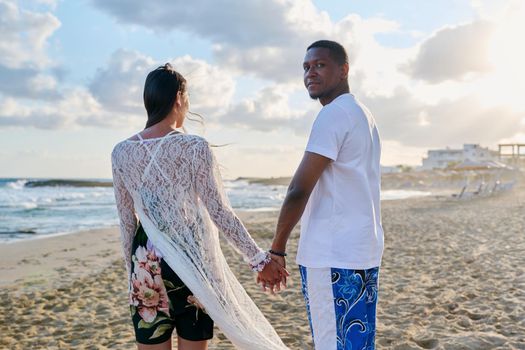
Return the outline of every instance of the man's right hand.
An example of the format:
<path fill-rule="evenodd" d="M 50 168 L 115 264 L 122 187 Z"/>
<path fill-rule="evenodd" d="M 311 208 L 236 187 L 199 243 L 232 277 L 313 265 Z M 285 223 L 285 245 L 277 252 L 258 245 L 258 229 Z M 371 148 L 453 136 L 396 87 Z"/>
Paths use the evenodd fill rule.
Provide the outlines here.
<path fill-rule="evenodd" d="M 286 269 L 286 261 L 285 257 L 275 255 L 271 254 L 271 259 L 285 269 Z M 286 289 L 287 283 L 287 278 L 289 275 L 289 274 L 287 275 L 282 275 L 281 278 L 281 282 L 284 286 Z"/>
<path fill-rule="evenodd" d="M 286 279 L 289 275 L 289 272 L 286 270 L 284 262 L 282 264 L 276 261 L 272 255 L 270 262 L 266 265 L 262 271 L 258 273 L 257 279 L 257 283 L 262 285 L 264 292 L 268 287 L 272 294 L 281 290 L 280 284 L 283 283 L 284 286 L 286 286 Z"/>

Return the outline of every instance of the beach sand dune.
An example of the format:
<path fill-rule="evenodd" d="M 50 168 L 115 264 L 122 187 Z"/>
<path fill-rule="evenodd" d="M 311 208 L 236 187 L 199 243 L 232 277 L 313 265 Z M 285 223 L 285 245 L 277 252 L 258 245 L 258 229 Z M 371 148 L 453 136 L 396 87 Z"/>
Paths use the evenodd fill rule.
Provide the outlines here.
<path fill-rule="evenodd" d="M 518 188 L 513 192 L 495 197 L 474 199 L 466 201 L 443 197 L 433 197 L 383 202 L 386 248 L 380 278 L 377 349 L 525 349 L 525 189 Z M 134 349 L 134 340 L 129 317 L 123 264 L 120 258 L 119 234 L 115 228 L 18 243 L 0 245 L 0 308 L 0 349 Z M 289 266 L 292 282 L 287 290 L 276 296 L 263 294 L 254 283 L 254 276 L 230 246 L 224 244 L 224 251 L 235 273 L 286 343 L 292 349 L 311 349 L 312 345 L 300 285 L 300 276 L 293 260 L 297 247 L 297 229 L 289 245 Z M 269 247 L 277 217 L 277 212 L 242 212 L 241 216 L 252 234 L 262 247 Z M 231 345 L 218 330 L 209 349 L 232 349 Z"/>

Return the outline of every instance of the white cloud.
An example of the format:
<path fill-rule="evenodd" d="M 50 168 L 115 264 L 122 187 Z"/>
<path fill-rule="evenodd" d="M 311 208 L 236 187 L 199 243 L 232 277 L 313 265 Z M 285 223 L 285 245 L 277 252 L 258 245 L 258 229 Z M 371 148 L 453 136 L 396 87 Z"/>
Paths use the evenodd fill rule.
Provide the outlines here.
<path fill-rule="evenodd" d="M 327 13 L 318 10 L 310 0 L 255 0 L 251 1 L 233 0 L 219 0 L 212 3 L 200 0 L 190 2 L 161 0 L 150 2 L 133 1 L 125 4 L 115 0 L 92 0 L 97 7 L 110 14 L 122 22 L 163 31 L 179 30 L 198 35 L 210 41 L 214 49 L 214 53 L 219 65 L 234 72 L 248 73 L 259 77 L 277 82 L 286 82 L 301 78 L 301 64 L 307 46 L 315 40 L 324 39 L 332 39 L 341 41 L 350 51 L 351 57 L 355 54 L 353 29 L 355 18 L 348 18 L 336 24 L 332 23 Z M 384 27 L 387 21 L 377 21 L 374 25 Z"/>
<path fill-rule="evenodd" d="M 216 0 L 212 2 L 204 0 L 185 1 L 181 0 L 161 0 L 147 1 L 133 0 L 124 2 L 117 0 L 91 0 L 95 6 L 113 16 L 120 22 L 135 25 L 140 25 L 158 32 L 180 30 L 195 34 L 215 42 L 231 42 L 240 47 L 251 47 L 261 45 L 285 44 L 287 39 L 293 34 L 288 23 L 286 16 L 288 9 L 295 2 L 291 0 L 253 0 L 249 1 L 237 0 Z"/>
<path fill-rule="evenodd" d="M 46 100 L 53 99 L 57 99 L 60 95 L 57 90 L 57 81 L 53 76 L 39 71 L 40 70 L 29 68 L 7 68 L 1 65 L 0 66 L 0 93 L 9 96 L 13 96 L 23 98 L 42 99 Z"/>
<path fill-rule="evenodd" d="M 504 138 L 498 141 L 498 143 L 505 144 L 514 144 L 518 143 L 521 144 L 525 144 L 525 130 L 521 132 L 518 132 L 510 137 Z M 525 124 L 522 120 L 522 125 Z M 506 152 L 509 152 L 509 149 L 507 149 Z M 525 128 L 521 128 L 524 129 L 525 129 Z"/>
<path fill-rule="evenodd" d="M 428 149 L 424 147 L 416 147 L 403 145 L 401 142 L 393 140 L 382 140 L 382 145 L 381 164 L 385 166 L 389 166 L 402 164 L 409 165 L 421 165 L 421 160 L 425 155 Z"/>
<path fill-rule="evenodd" d="M 16 1 L 4 0 L 0 0 L 0 31 L 2 34 L 0 37 L 0 65 L 9 68 L 42 68 L 48 66 L 52 63 L 46 52 L 48 38 L 60 27 L 60 22 L 56 17 L 49 13 L 42 13 L 24 10 L 19 8 Z"/>
<path fill-rule="evenodd" d="M 515 133 L 521 119 L 516 113 L 498 104 L 487 106 L 479 101 L 462 79 L 470 74 L 484 73 L 489 67 L 482 54 L 470 54 L 486 48 L 484 40 L 493 26 L 484 20 L 438 30 L 416 47 L 401 49 L 382 46 L 374 37 L 379 33 L 395 33 L 400 31 L 400 23 L 380 18 L 363 18 L 356 14 L 351 14 L 337 22 L 332 22 L 327 14 L 318 10 L 309 0 L 263 0 L 250 1 L 232 0 L 184 2 L 180 1 L 128 2 L 93 0 L 95 5 L 121 22 L 161 31 L 182 31 L 205 38 L 213 45 L 214 64 L 188 55 L 171 59 L 173 66 L 185 76 L 189 82 L 191 109 L 204 115 L 209 121 L 251 131 L 258 130 L 268 133 L 285 128 L 305 138 L 320 105 L 309 100 L 302 84 L 301 64 L 307 44 L 319 39 L 332 39 L 340 42 L 347 48 L 351 62 L 351 86 L 377 117 L 384 140 L 399 149 L 418 150 L 423 147 L 438 147 L 471 141 L 490 144 Z M 45 73 L 45 67 L 52 66 L 46 54 L 46 43 L 60 23 L 51 14 L 37 14 L 20 10 L 11 2 L 0 0 L 6 11 L 0 13 L 9 38 L 0 38 L 0 63 L 0 79 L 3 70 L 16 75 L 19 81 L 4 78 L 0 84 L 0 125 L 32 125 L 43 128 L 89 126 L 138 128 L 144 125 L 146 115 L 142 100 L 142 91 L 147 72 L 166 62 L 136 51 L 120 49 L 116 51 L 95 74 L 88 87 L 67 87 L 59 89 L 54 75 Z M 243 74 L 264 79 L 270 86 L 261 89 L 251 98 L 234 101 L 235 82 Z M 1 46 L 9 40 L 15 41 L 24 36 L 31 38 L 33 44 L 28 44 L 31 60 L 25 58 L 27 72 L 12 65 L 17 54 L 24 60 L 21 44 Z M 15 19 L 25 16 L 40 24 L 40 36 L 29 34 L 15 25 Z M 39 99 L 38 103 L 26 104 L 10 97 Z M 496 117 L 499 123 L 493 128 L 486 128 Z M 403 64 L 410 75 L 404 74 L 398 67 Z"/>
<path fill-rule="evenodd" d="M 6 116 L 9 115 L 13 115 L 17 114 L 23 116 L 27 115 L 31 112 L 30 111 L 29 107 L 22 105 L 18 103 L 17 99 L 11 98 L 1 98 L 0 96 L 0 115 Z"/>
<path fill-rule="evenodd" d="M 134 51 L 119 49 L 112 54 L 107 64 L 103 67 L 98 69 L 89 87 L 90 92 L 105 109 L 109 111 L 114 111 L 145 115 L 142 97 L 144 82 L 146 76 L 148 72 L 154 69 L 157 65 L 154 59 Z"/>
<path fill-rule="evenodd" d="M 32 0 L 37 4 L 39 4 L 47 6 L 51 9 L 55 10 L 58 4 L 58 0 Z"/>
<path fill-rule="evenodd" d="M 420 147 L 441 147 L 447 145 L 460 145 L 464 143 L 480 143 L 488 145 L 494 145 L 501 139 L 514 134 L 518 131 L 522 115 L 503 105 L 495 106 L 484 106 L 476 95 L 471 95 L 451 100 L 442 100 L 434 104 L 429 104 L 420 100 L 404 88 L 398 88 L 392 96 L 365 96 L 361 98 L 376 117 L 384 140 L 394 140 L 405 146 Z M 420 122 L 423 115 L 424 123 Z"/>
<path fill-rule="evenodd" d="M 300 1 L 288 9 L 289 25 L 293 32 L 286 39 L 284 43 L 277 45 L 268 45 L 262 44 L 256 47 L 246 48 L 238 46 L 235 42 L 219 43 L 214 46 L 214 53 L 218 61 L 222 65 L 239 72 L 251 74 L 258 77 L 280 83 L 302 81 L 302 62 L 308 45 L 320 39 L 326 39 L 338 41 L 346 48 L 351 64 L 355 62 L 361 50 L 360 44 L 372 38 L 375 33 L 387 30 L 385 26 L 386 21 L 362 20 L 358 15 L 350 15 L 336 23 L 331 22 L 327 14 L 319 11 L 308 1 Z M 302 12 L 296 7 L 303 5 Z M 296 15 L 301 12 L 302 16 Z"/>
<path fill-rule="evenodd" d="M 13 99 L 6 99 L 0 105 L 0 125 L 5 126 L 32 127 L 43 129 L 57 129 L 75 126 L 77 121 L 88 115 L 93 115 L 101 113 L 100 105 L 94 101 L 91 95 L 84 90 L 79 89 L 69 91 L 58 101 L 36 104 L 38 105 L 24 106 Z"/>
<path fill-rule="evenodd" d="M 285 128 L 292 129 L 295 133 L 303 135 L 307 133 L 312 124 L 307 121 L 312 121 L 319 109 L 317 103 L 305 104 L 305 108 L 298 110 L 290 107 L 289 94 L 294 91 L 290 85 L 284 84 L 282 85 L 276 85 L 265 88 L 259 91 L 254 98 L 249 99 L 245 99 L 236 104 L 232 104 L 230 108 L 224 115 L 219 117 L 221 123 L 226 123 L 232 126 L 262 131 L 270 131 Z"/>
<path fill-rule="evenodd" d="M 221 167 L 221 174 L 223 178 L 230 179 L 235 178 L 240 175 L 244 176 L 253 177 L 291 176 L 299 164 L 305 149 L 301 146 L 283 145 L 273 145 L 270 141 L 257 147 L 252 146 L 230 145 L 223 147 L 214 148 L 214 152 Z"/>
<path fill-rule="evenodd" d="M 53 63 L 46 52 L 48 40 L 60 25 L 58 19 L 49 13 L 42 13 L 20 9 L 16 1 L 0 0 L 0 58 L 0 95 L 31 99 L 55 100 L 61 97 L 56 88 L 57 82 L 53 74 L 46 71 L 46 69 L 53 70 Z"/>
<path fill-rule="evenodd" d="M 499 16 L 504 9 L 509 6 L 513 4 L 517 4 L 522 2 L 522 0 L 469 0 L 470 5 L 480 18 L 493 18 Z"/>
<path fill-rule="evenodd" d="M 111 56 L 107 65 L 97 70 L 94 78 L 90 85 L 90 91 L 106 110 L 133 114 L 146 117 L 143 102 L 143 89 L 145 80 L 148 73 L 164 63 L 147 56 L 138 52 L 120 49 Z M 171 65 L 184 76 L 188 82 L 188 87 L 190 98 L 191 109 L 199 113 L 208 114 L 216 114 L 225 109 L 229 104 L 234 92 L 235 84 L 230 74 L 202 60 L 195 59 L 187 55 L 170 60 Z"/>
<path fill-rule="evenodd" d="M 11 127 L 32 127 L 40 129 L 73 129 L 81 126 L 102 127 L 125 128 L 136 128 L 144 124 L 144 118 L 140 118 L 135 115 L 123 112 L 115 112 L 105 109 L 103 105 L 98 102 L 88 90 L 80 87 L 65 90 L 59 100 L 26 105 L 16 99 L 10 98 L 6 98 L 0 101 L 0 126 Z"/>
<path fill-rule="evenodd" d="M 172 66 L 185 77 L 188 83 L 188 89 L 190 96 L 190 109 L 196 112 L 211 115 L 217 115 L 224 111 L 230 104 L 235 90 L 235 82 L 231 73 L 215 65 L 212 65 L 203 60 L 195 59 L 187 55 L 171 60 Z"/>
<path fill-rule="evenodd" d="M 489 40 L 494 28 L 494 24 L 487 21 L 477 21 L 452 27 L 448 27 L 441 29 L 436 32 L 428 39 L 421 44 L 416 57 L 407 64 L 401 66 L 400 69 L 408 74 L 415 79 L 420 79 L 432 84 L 439 83 L 448 80 L 462 80 L 471 73 L 483 73 L 491 70 L 491 66 L 488 58 Z"/>
<path fill-rule="evenodd" d="M 149 72 L 165 62 L 159 62 L 138 52 L 120 49 L 113 53 L 106 65 L 97 71 L 88 89 L 81 87 L 67 87 L 56 93 L 56 82 L 53 78 L 31 70 L 24 75 L 22 70 L 4 70 L 10 74 L 12 79 L 1 79 L 0 89 L 6 96 L 25 97 L 41 97 L 39 103 L 33 103 L 26 107 L 16 99 L 4 97 L 3 102 L 0 106 L 0 126 L 31 126 L 44 129 L 73 128 L 81 126 L 127 128 L 138 128 L 144 125 L 146 117 L 142 96 L 145 78 Z M 192 110 L 207 115 L 216 115 L 224 112 L 230 103 L 235 87 L 234 81 L 230 74 L 201 60 L 194 59 L 188 55 L 170 60 L 172 65 L 187 78 Z M 0 66 L 0 77 L 3 72 Z M 45 101 L 44 96 L 50 101 Z"/>

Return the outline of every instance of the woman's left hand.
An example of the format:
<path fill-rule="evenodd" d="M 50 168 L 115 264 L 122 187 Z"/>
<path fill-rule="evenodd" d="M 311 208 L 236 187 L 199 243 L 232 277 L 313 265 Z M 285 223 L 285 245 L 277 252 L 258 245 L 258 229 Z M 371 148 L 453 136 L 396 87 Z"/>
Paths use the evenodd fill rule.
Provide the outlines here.
<path fill-rule="evenodd" d="M 264 292 L 269 289 L 272 294 L 281 290 L 281 282 L 285 288 L 286 286 L 286 281 L 289 273 L 284 266 L 284 264 L 280 264 L 272 255 L 271 261 L 266 265 L 262 271 L 258 273 L 257 279 L 257 283 L 261 285 Z"/>

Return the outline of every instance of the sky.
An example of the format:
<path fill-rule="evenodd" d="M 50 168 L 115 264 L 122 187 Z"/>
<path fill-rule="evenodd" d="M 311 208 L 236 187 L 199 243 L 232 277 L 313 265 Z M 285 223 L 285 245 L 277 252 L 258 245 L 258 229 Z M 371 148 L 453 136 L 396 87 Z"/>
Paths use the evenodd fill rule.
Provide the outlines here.
<path fill-rule="evenodd" d="M 350 54 L 350 91 L 368 107 L 375 116 L 382 138 L 382 165 L 419 165 L 428 149 L 461 148 L 464 143 L 475 143 L 495 150 L 501 142 L 525 142 L 525 45 L 522 37 L 525 32 L 525 2 L 518 0 L 219 0 L 211 1 L 141 0 L 0 0 L 0 177 L 107 178 L 111 177 L 110 154 L 115 144 L 141 130 L 147 120 L 141 97 L 146 73 L 168 61 L 188 79 L 191 109 L 204 117 L 204 125 L 186 122 L 188 132 L 202 135 L 213 144 L 227 144 L 214 150 L 225 178 L 291 176 L 303 155 L 310 128 L 322 105 L 309 98 L 303 84 L 302 65 L 306 47 L 315 40 L 328 39 L 340 42 Z"/>

